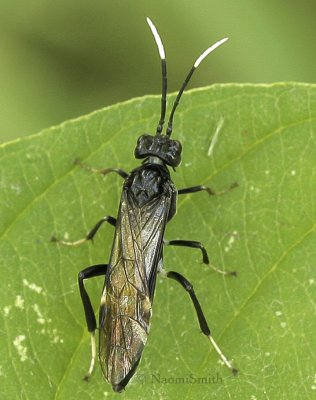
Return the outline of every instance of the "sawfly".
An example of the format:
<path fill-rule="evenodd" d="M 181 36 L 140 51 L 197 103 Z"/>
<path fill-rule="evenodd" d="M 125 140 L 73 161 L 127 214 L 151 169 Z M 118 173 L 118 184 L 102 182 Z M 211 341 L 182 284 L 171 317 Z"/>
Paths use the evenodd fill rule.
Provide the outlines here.
<path fill-rule="evenodd" d="M 227 40 L 227 38 L 220 40 L 204 51 L 197 59 L 185 79 L 173 104 L 165 134 L 162 133 L 166 114 L 167 74 L 165 51 L 157 30 L 149 18 L 146 19 L 154 37 L 161 60 L 162 80 L 161 114 L 155 135 L 145 134 L 139 137 L 134 154 L 137 159 L 143 160 L 142 165 L 128 173 L 118 168 L 96 169 L 89 167 L 77 159 L 77 164 L 94 172 L 99 172 L 104 175 L 111 172 L 119 174 L 124 180 L 117 218 L 105 215 L 83 239 L 73 242 L 59 240 L 53 237 L 53 241 L 66 245 L 78 245 L 92 239 L 105 221 L 115 227 L 115 231 L 109 264 L 93 265 L 81 271 L 77 277 L 88 330 L 91 334 L 91 343 L 92 353 L 90 367 L 84 379 L 91 377 L 97 355 L 95 333 L 97 326 L 94 311 L 88 294 L 84 285 L 84 280 L 99 276 L 105 276 L 100 305 L 99 316 L 99 360 L 104 376 L 116 392 L 121 392 L 133 376 L 140 361 L 149 331 L 156 280 L 158 272 L 177 281 L 188 293 L 193 303 L 202 333 L 208 338 L 223 362 L 235 374 L 236 370 L 220 349 L 213 338 L 201 307 L 190 282 L 178 272 L 171 271 L 165 272 L 163 268 L 163 247 L 167 245 L 196 248 L 201 251 L 204 263 L 226 275 L 235 273 L 218 270 L 210 264 L 206 249 L 200 242 L 188 240 L 174 240 L 168 241 L 164 239 L 166 224 L 172 219 L 176 212 L 177 195 L 206 191 L 211 195 L 217 194 L 210 188 L 202 185 L 177 190 L 171 179 L 168 167 L 175 169 L 180 164 L 182 147 L 179 141 L 171 139 L 174 114 L 184 90 L 195 70 L 206 56 Z"/>

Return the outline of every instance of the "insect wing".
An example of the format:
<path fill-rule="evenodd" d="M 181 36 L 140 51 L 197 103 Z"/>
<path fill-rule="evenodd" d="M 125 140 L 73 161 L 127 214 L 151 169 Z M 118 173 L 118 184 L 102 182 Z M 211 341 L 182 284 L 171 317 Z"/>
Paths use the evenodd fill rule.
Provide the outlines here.
<path fill-rule="evenodd" d="M 100 338 L 99 353 L 100 363 L 104 374 L 115 390 L 122 390 L 134 374 L 147 339 L 151 314 L 151 306 L 155 285 L 158 264 L 162 256 L 163 237 L 172 197 L 174 193 L 173 187 L 169 182 L 163 193 L 141 206 L 132 192 L 128 189 L 123 191 L 117 223 L 109 270 L 101 300 L 100 315 Z"/>

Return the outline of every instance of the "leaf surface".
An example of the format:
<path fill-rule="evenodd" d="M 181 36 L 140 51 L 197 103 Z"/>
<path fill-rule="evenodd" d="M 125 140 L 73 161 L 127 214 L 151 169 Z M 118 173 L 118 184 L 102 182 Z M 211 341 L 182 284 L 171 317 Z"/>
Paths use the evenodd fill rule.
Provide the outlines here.
<path fill-rule="evenodd" d="M 175 116 L 173 137 L 183 143 L 182 165 L 171 176 L 178 188 L 204 184 L 221 191 L 236 181 L 240 187 L 218 196 L 210 196 L 205 192 L 178 197 L 178 214 L 167 226 L 166 239 L 186 239 L 201 241 L 206 248 L 213 264 L 221 268 L 238 271 L 237 278 L 220 276 L 201 263 L 199 250 L 169 247 L 164 250 L 164 268 L 184 274 L 193 284 L 215 339 L 240 372 L 235 378 L 218 360 L 218 356 L 200 332 L 193 307 L 186 292 L 174 281 L 158 279 L 149 339 L 136 375 L 121 396 L 130 399 L 141 398 L 224 399 L 312 399 L 316 392 L 315 370 L 316 320 L 316 234 L 315 180 L 316 174 L 316 85 L 282 83 L 271 85 L 216 85 L 186 93 Z M 95 167 L 118 167 L 128 171 L 140 164 L 132 157 L 137 138 L 144 133 L 154 133 L 159 117 L 160 98 L 148 96 L 112 106 L 23 139 L 0 146 L 1 170 L 1 261 L 0 274 L 1 298 L 0 321 L 0 385 L 4 399 L 108 399 L 116 396 L 102 377 L 98 365 L 89 384 L 82 380 L 90 361 L 90 341 L 77 286 L 77 272 L 89 265 L 108 262 L 113 234 L 112 226 L 103 226 L 93 242 L 74 248 L 65 247 L 49 242 L 52 235 L 73 240 L 81 238 L 104 215 L 116 215 L 123 180 L 113 173 L 104 177 L 74 166 L 75 157 Z M 88 290 L 97 311 L 103 278 L 87 282 Z M 209 149 L 218 130 L 217 140 L 210 156 Z"/>

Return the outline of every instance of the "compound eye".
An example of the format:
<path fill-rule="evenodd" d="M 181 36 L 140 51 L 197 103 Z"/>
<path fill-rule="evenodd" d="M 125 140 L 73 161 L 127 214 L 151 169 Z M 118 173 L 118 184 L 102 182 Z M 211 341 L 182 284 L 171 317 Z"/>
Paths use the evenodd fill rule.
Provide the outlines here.
<path fill-rule="evenodd" d="M 181 160 L 181 155 L 182 147 L 180 142 L 175 140 L 173 142 L 173 140 L 169 142 L 168 153 L 168 160 L 169 164 L 175 167 L 179 165 Z"/>
<path fill-rule="evenodd" d="M 146 148 L 150 147 L 150 145 L 151 145 L 153 141 L 153 137 L 149 135 L 145 135 L 147 134 L 143 135 L 138 139 L 138 145 Z"/>
<path fill-rule="evenodd" d="M 171 141 L 170 147 L 169 147 L 172 152 L 175 153 L 179 153 L 177 152 L 181 151 L 181 146 L 179 142 L 177 141 Z"/>
<path fill-rule="evenodd" d="M 151 148 L 153 141 L 153 136 L 146 134 L 144 134 L 138 138 L 137 143 L 134 154 L 136 158 L 144 158 L 148 156 L 149 149 Z"/>

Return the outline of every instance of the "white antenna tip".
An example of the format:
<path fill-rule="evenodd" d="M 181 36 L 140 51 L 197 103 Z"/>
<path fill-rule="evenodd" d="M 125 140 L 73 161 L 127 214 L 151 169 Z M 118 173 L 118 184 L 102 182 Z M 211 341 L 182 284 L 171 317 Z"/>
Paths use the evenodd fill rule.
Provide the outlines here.
<path fill-rule="evenodd" d="M 161 59 L 165 59 L 165 53 L 163 45 L 161 39 L 157 30 L 155 26 L 150 19 L 150 18 L 147 17 L 146 19 L 149 26 L 151 30 L 157 45 L 159 53 Z"/>
<path fill-rule="evenodd" d="M 205 58 L 213 51 L 218 47 L 224 43 L 228 40 L 228 37 L 220 40 L 205 50 L 198 58 L 195 62 L 194 64 L 194 68 L 197 68 L 199 65 L 203 60 Z"/>

